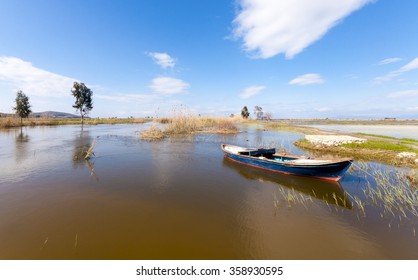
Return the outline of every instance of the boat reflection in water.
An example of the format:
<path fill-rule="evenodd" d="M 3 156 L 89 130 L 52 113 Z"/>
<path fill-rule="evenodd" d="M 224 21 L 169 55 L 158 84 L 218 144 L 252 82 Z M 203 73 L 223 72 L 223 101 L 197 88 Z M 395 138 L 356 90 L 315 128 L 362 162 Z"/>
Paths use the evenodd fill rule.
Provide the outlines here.
<path fill-rule="evenodd" d="M 341 186 L 339 182 L 329 181 L 313 178 L 302 176 L 282 174 L 259 169 L 244 165 L 238 163 L 224 158 L 223 162 L 224 166 L 235 170 L 247 179 L 260 181 L 262 182 L 266 181 L 275 183 L 283 187 L 297 191 L 318 199 L 322 200 L 327 203 L 344 207 L 352 210 L 352 204 L 344 190 Z"/>

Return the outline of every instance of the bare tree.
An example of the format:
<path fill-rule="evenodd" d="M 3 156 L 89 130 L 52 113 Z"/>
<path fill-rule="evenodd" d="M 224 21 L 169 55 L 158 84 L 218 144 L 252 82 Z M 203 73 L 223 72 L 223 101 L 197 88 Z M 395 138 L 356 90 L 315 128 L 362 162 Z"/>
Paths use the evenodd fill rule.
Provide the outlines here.
<path fill-rule="evenodd" d="M 272 115 L 274 115 L 270 112 L 266 112 L 264 115 L 265 119 L 267 120 L 271 120 L 272 119 Z"/>

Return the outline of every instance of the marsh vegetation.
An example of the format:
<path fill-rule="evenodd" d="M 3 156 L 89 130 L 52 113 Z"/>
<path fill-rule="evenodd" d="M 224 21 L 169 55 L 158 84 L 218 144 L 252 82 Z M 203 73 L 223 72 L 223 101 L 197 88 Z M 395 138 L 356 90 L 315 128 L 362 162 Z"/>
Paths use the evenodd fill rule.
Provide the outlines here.
<path fill-rule="evenodd" d="M 80 119 L 72 118 L 50 118 L 46 117 L 40 118 L 31 118 L 31 117 L 23 119 L 21 123 L 19 118 L 15 117 L 0 117 L 0 129 L 3 128 L 3 129 L 21 127 L 48 126 L 71 125 L 80 125 L 81 123 Z M 84 124 L 88 125 L 109 124 L 140 124 L 151 121 L 150 119 L 142 118 L 84 118 Z"/>
<path fill-rule="evenodd" d="M 152 126 L 147 130 L 140 132 L 140 138 L 147 140 L 160 140 L 170 136 L 181 135 L 189 135 L 195 133 L 231 134 L 234 134 L 239 132 L 237 124 L 246 121 L 240 118 L 208 117 L 196 116 L 186 111 L 180 111 L 167 118 L 156 119 Z"/>

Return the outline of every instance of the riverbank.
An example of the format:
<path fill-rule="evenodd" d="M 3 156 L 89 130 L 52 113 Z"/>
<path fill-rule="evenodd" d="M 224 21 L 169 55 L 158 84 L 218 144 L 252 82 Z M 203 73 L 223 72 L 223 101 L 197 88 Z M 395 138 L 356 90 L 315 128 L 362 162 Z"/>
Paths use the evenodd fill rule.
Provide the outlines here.
<path fill-rule="evenodd" d="M 358 160 L 375 161 L 396 166 L 401 166 L 414 168 L 418 168 L 418 142 L 413 142 L 405 140 L 374 136 L 364 136 L 365 141 L 361 142 L 354 142 L 329 145 L 323 143 L 312 141 L 306 138 L 299 140 L 294 143 L 297 147 L 307 150 L 318 156 L 327 155 L 342 157 L 350 157 Z"/>
<path fill-rule="evenodd" d="M 236 125 L 244 123 L 255 123 L 267 130 L 281 130 L 298 132 L 307 135 L 346 135 L 352 137 L 356 137 L 367 140 L 361 143 L 343 143 L 339 145 L 323 145 L 304 139 L 299 140 L 294 143 L 297 147 L 307 150 L 318 156 L 327 155 L 346 157 L 351 157 L 358 160 L 370 160 L 377 161 L 392 165 L 418 168 L 418 160 L 418 148 L 418 140 L 407 138 L 398 138 L 372 134 L 356 133 L 346 133 L 322 130 L 308 125 L 317 124 L 344 124 L 348 126 L 353 125 L 392 125 L 418 127 L 418 120 L 340 120 L 318 119 L 285 119 L 268 122 L 259 122 L 252 120 L 244 120 L 240 118 L 227 118 L 193 117 L 181 115 L 170 118 L 155 119 L 145 118 L 89 118 L 84 120 L 84 125 L 113 124 L 132 124 L 150 122 L 162 123 L 167 126 L 163 132 L 156 126 L 152 126 L 149 131 L 144 131 L 140 138 L 149 140 L 160 139 L 173 135 L 197 133 L 238 133 Z M 23 119 L 22 126 L 44 126 L 67 125 L 81 125 L 80 119 L 36 118 Z M 17 127 L 21 127 L 20 119 L 15 117 L 0 118 L 0 129 L 5 129 Z"/>
<path fill-rule="evenodd" d="M 352 125 L 383 126 L 384 123 L 389 127 L 396 125 L 402 126 L 411 130 L 418 129 L 418 120 L 322 120 L 283 120 L 270 122 L 266 122 L 264 126 L 267 129 L 293 131 L 303 133 L 306 137 L 295 142 L 294 145 L 310 152 L 316 156 L 352 157 L 356 160 L 375 161 L 391 165 L 414 168 L 418 168 L 418 140 L 409 138 L 399 138 L 381 135 L 360 133 L 349 133 L 338 131 L 329 131 L 308 125 L 321 124 L 326 128 L 326 124 L 344 124 L 348 127 Z M 354 141 L 347 141 L 352 138 L 358 140 Z"/>
<path fill-rule="evenodd" d="M 22 119 L 22 124 L 20 118 L 16 117 L 0 117 L 0 129 L 3 128 L 7 129 L 8 128 L 22 127 L 31 126 L 45 126 L 68 125 L 76 125 L 81 124 L 81 119 L 75 118 L 26 118 Z M 110 124 L 114 124 L 143 123 L 151 121 L 151 119 L 143 118 L 84 118 L 84 125 Z"/>

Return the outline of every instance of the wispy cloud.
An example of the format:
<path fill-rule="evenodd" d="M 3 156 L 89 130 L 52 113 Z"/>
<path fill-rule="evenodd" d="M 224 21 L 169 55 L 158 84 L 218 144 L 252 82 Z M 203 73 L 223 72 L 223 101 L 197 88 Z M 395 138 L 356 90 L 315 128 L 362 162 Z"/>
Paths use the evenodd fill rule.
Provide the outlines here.
<path fill-rule="evenodd" d="M 315 111 L 320 112 L 328 112 L 332 111 L 332 109 L 328 107 L 322 107 L 318 108 L 315 108 Z"/>
<path fill-rule="evenodd" d="M 394 58 L 389 58 L 381 60 L 379 63 L 379 65 L 385 65 L 395 63 L 402 60 L 402 58 L 396 57 L 392 57 Z"/>
<path fill-rule="evenodd" d="M 374 2 L 374 0 L 347 0 L 343 1 L 327 0 L 298 0 L 288 1 L 266 0 L 239 0 L 239 5 L 240 9 L 236 17 L 233 22 L 234 27 L 233 36 L 242 39 L 244 49 L 255 57 L 260 58 L 269 58 L 281 53 L 285 54 L 286 58 L 293 58 L 294 56 L 326 34 L 329 30 L 354 11 L 361 8 L 368 3 Z"/>
<path fill-rule="evenodd" d="M 374 83 L 380 84 L 384 82 L 389 81 L 403 74 L 404 73 L 417 69 L 418 69 L 418 57 L 417 57 L 405 65 L 398 69 L 387 74 L 383 76 L 377 77 L 374 79 L 373 80 Z"/>
<path fill-rule="evenodd" d="M 176 63 L 176 59 L 172 58 L 171 56 L 166 53 L 153 52 L 149 52 L 148 55 L 149 55 L 154 59 L 155 63 L 159 65 L 163 68 L 174 68 Z"/>
<path fill-rule="evenodd" d="M 246 88 L 245 88 L 243 92 L 240 94 L 240 98 L 243 99 L 247 99 L 253 96 L 261 93 L 265 88 L 265 86 L 251 86 Z"/>
<path fill-rule="evenodd" d="M 307 74 L 301 75 L 289 81 L 289 84 L 294 85 L 305 85 L 322 84 L 325 82 L 322 78 L 320 74 L 312 73 Z"/>
<path fill-rule="evenodd" d="M 388 96 L 392 98 L 404 98 L 409 97 L 418 96 L 418 90 L 406 90 L 404 91 L 400 91 L 389 94 Z"/>
<path fill-rule="evenodd" d="M 189 84 L 180 79 L 173 78 L 169 77 L 159 77 L 152 80 L 151 83 L 150 87 L 153 91 L 155 93 L 168 95 L 185 93 L 190 86 Z"/>
<path fill-rule="evenodd" d="M 159 98 L 157 95 L 145 94 L 134 94 L 136 93 L 128 94 L 120 93 L 118 94 L 107 95 L 103 94 L 95 94 L 95 98 L 112 101 L 119 102 L 131 103 L 132 102 L 150 102 L 154 101 Z"/>
<path fill-rule="evenodd" d="M 6 83 L 17 89 L 21 90 L 30 96 L 56 97 L 61 96 L 70 96 L 73 83 L 76 79 L 53 73 L 33 66 L 31 62 L 28 62 L 16 57 L 0 57 L 0 82 Z"/>

